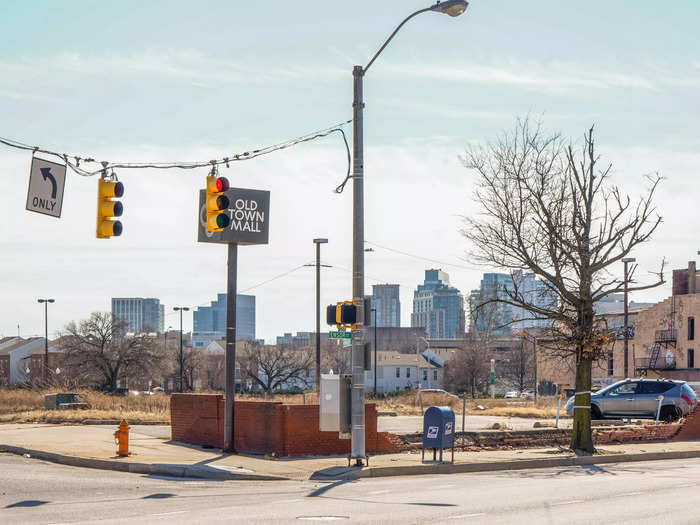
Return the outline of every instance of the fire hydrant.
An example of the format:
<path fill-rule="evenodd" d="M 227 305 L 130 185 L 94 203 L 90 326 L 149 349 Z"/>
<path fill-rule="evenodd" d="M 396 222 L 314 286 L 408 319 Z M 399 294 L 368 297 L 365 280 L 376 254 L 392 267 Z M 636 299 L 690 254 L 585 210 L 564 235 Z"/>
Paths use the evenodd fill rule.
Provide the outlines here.
<path fill-rule="evenodd" d="M 118 446 L 117 455 L 123 457 L 129 456 L 128 444 L 129 438 L 129 430 L 130 428 L 126 420 L 122 420 L 122 421 L 119 425 L 118 430 L 114 432 L 115 444 L 119 445 Z"/>

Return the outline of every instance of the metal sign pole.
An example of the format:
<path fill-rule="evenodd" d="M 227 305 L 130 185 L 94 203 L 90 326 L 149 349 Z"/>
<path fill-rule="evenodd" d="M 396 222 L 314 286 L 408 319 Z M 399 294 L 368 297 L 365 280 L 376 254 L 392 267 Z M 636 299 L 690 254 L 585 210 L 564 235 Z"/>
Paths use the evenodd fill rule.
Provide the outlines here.
<path fill-rule="evenodd" d="M 235 391 L 236 349 L 236 310 L 237 288 L 237 243 L 232 242 L 228 244 L 227 291 L 227 304 L 225 366 L 226 371 L 225 392 L 224 442 L 224 452 L 235 452 L 234 416 L 235 412 Z"/>

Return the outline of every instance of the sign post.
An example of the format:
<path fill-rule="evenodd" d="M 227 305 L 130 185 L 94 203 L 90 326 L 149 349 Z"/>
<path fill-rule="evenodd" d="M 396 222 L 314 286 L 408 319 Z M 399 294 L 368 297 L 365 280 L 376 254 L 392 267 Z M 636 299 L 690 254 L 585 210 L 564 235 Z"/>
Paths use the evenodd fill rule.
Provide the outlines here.
<path fill-rule="evenodd" d="M 230 202 L 230 208 L 226 210 L 230 217 L 230 225 L 221 231 L 209 232 L 207 228 L 206 190 L 200 190 L 199 199 L 198 230 L 198 242 L 228 244 L 227 271 L 227 303 L 225 365 L 226 374 L 224 428 L 224 452 L 235 452 L 234 416 L 235 412 L 236 362 L 236 325 L 237 269 L 238 245 L 268 244 L 269 234 L 269 205 L 270 195 L 269 191 L 235 188 L 231 188 L 224 193 Z"/>
<path fill-rule="evenodd" d="M 495 369 L 495 359 L 491 359 L 490 362 L 490 379 L 491 397 L 495 399 L 495 376 L 496 378 Z"/>

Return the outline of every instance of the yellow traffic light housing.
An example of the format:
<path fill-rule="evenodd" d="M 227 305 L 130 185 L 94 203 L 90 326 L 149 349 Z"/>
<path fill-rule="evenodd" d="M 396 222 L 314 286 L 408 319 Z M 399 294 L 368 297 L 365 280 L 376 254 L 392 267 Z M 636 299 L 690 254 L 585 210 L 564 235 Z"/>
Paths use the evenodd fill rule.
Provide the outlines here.
<path fill-rule="evenodd" d="M 212 174 L 207 176 L 206 193 L 206 206 L 207 216 L 206 229 L 211 232 L 222 231 L 230 224 L 230 216 L 225 212 L 229 207 L 229 198 L 224 194 L 229 188 L 229 183 L 227 178 L 223 177 L 218 177 Z"/>
<path fill-rule="evenodd" d="M 346 328 L 356 329 L 357 325 L 357 309 L 355 301 L 343 301 L 327 307 L 327 324 L 332 325 L 336 325 L 339 329 Z"/>
<path fill-rule="evenodd" d="M 97 222 L 96 229 L 96 238 L 108 238 L 121 235 L 123 227 L 121 221 L 113 219 L 121 216 L 123 212 L 123 207 L 122 202 L 113 199 L 123 197 L 124 189 L 123 183 L 115 180 L 108 180 L 102 177 L 98 181 Z"/>

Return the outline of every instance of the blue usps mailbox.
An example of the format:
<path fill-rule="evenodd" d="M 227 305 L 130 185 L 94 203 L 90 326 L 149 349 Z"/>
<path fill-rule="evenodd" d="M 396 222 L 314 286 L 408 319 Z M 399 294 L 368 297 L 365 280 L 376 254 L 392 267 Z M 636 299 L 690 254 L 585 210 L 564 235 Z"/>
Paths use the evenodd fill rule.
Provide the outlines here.
<path fill-rule="evenodd" d="M 452 462 L 454 462 L 455 415 L 453 411 L 448 407 L 429 407 L 424 414 L 424 423 L 422 449 L 422 461 L 424 461 L 424 453 L 426 448 L 433 448 L 433 461 L 436 461 L 436 450 L 440 449 L 440 462 L 443 462 L 443 448 L 452 448 Z"/>

